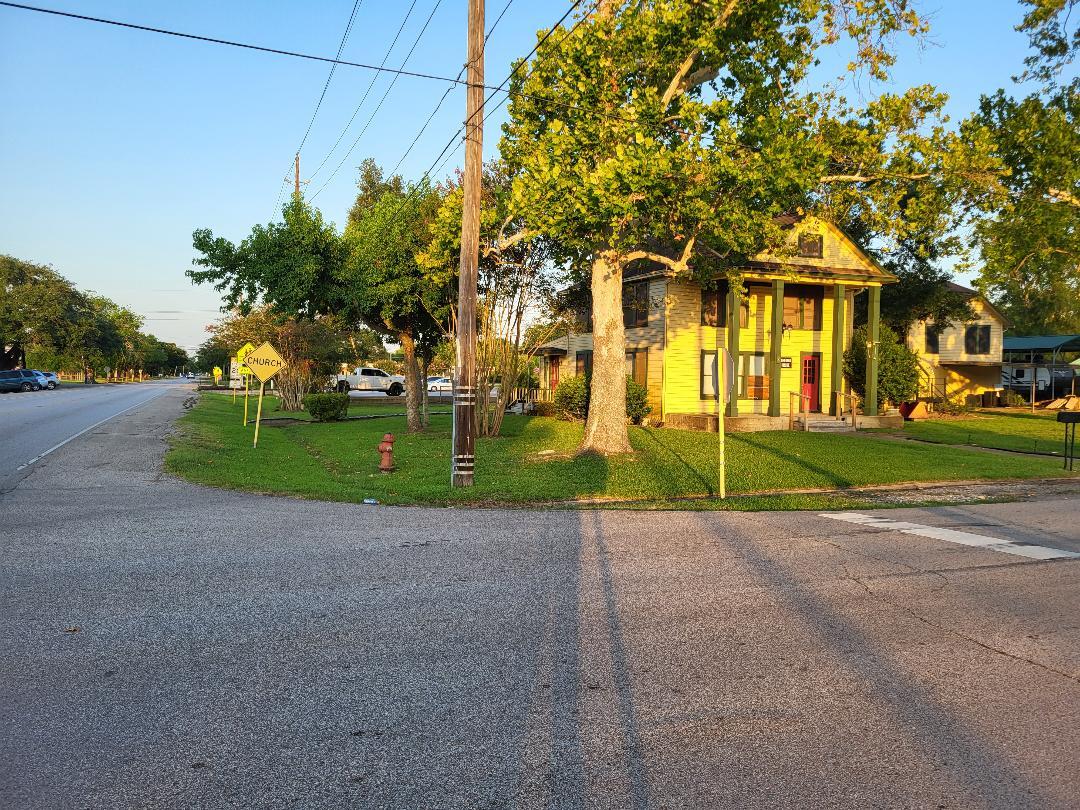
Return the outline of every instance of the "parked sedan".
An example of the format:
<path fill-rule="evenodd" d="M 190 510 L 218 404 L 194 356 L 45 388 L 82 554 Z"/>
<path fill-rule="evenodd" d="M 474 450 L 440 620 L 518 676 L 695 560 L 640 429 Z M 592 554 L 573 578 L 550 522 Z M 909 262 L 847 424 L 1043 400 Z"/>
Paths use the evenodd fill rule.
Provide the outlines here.
<path fill-rule="evenodd" d="M 35 370 L 34 373 L 39 375 L 45 379 L 45 387 L 50 390 L 54 389 L 61 383 L 57 373 L 51 372 L 46 372 Z"/>
<path fill-rule="evenodd" d="M 453 382 L 450 378 L 444 377 L 429 377 L 427 380 L 427 388 L 430 393 L 451 393 L 453 389 Z"/>

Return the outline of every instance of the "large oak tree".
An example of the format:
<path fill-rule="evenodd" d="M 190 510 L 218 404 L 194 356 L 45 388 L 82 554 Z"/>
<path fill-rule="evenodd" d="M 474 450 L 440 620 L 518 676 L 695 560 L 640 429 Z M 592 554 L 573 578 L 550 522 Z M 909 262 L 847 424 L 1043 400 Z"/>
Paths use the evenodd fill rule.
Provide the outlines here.
<path fill-rule="evenodd" d="M 881 97 L 858 109 L 849 105 L 834 86 L 810 88 L 809 73 L 821 48 L 841 42 L 854 45 L 853 69 L 883 78 L 891 65 L 890 38 L 899 33 L 921 34 L 926 26 L 905 0 L 601 0 L 581 23 L 544 41 L 528 70 L 517 71 L 502 153 L 515 174 L 514 205 L 529 230 L 557 239 L 561 258 L 590 282 L 594 345 L 591 403 L 581 450 L 610 454 L 630 451 L 625 420 L 623 273 L 633 262 L 652 261 L 674 276 L 732 271 L 762 249 L 780 250 L 784 239 L 776 216 L 795 210 L 814 211 L 835 220 L 856 214 L 877 232 L 899 238 L 936 220 L 951 221 L 957 197 L 966 193 L 973 175 L 987 183 L 986 145 L 973 124 L 963 137 L 944 127 L 940 112 L 945 99 L 928 86 Z"/>

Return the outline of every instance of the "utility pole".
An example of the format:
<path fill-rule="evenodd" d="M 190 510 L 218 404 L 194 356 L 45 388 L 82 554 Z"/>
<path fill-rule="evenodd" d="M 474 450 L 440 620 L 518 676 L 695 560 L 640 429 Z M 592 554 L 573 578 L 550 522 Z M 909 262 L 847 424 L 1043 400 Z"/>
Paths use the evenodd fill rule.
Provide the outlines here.
<path fill-rule="evenodd" d="M 483 51 L 485 0 L 468 0 L 468 51 L 466 140 L 465 163 L 463 178 L 464 194 L 462 220 L 456 344 L 457 369 L 455 374 L 453 428 L 452 487 L 472 486 L 475 460 L 475 432 L 476 374 L 475 357 L 476 335 L 476 311 L 482 171 L 484 76 Z"/>
<path fill-rule="evenodd" d="M 295 178 L 294 193 L 297 198 L 300 194 L 300 159 L 298 151 L 295 156 L 294 166 L 295 172 Z"/>

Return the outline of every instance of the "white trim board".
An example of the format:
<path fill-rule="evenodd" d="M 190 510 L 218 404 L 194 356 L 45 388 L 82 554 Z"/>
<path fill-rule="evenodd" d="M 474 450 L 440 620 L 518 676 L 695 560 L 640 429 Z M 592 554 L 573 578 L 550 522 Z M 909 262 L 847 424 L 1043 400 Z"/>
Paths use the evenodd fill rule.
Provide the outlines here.
<path fill-rule="evenodd" d="M 844 512 L 840 513 L 820 513 L 819 517 L 838 520 L 877 529 L 895 531 L 907 534 L 935 539 L 967 546 L 1040 560 L 1076 558 L 1080 557 L 1080 552 L 1068 551 L 996 538 L 952 529 L 894 520 L 859 513 Z"/>

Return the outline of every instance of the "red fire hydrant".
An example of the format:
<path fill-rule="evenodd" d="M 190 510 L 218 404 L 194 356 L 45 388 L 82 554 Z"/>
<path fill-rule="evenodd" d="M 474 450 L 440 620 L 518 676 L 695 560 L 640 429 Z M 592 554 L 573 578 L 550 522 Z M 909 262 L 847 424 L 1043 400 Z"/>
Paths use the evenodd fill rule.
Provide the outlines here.
<path fill-rule="evenodd" d="M 396 470 L 393 459 L 393 449 L 394 437 L 391 433 L 386 433 L 378 447 L 378 450 L 381 455 L 381 459 L 379 467 L 380 472 L 387 474 Z"/>

